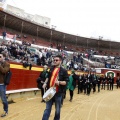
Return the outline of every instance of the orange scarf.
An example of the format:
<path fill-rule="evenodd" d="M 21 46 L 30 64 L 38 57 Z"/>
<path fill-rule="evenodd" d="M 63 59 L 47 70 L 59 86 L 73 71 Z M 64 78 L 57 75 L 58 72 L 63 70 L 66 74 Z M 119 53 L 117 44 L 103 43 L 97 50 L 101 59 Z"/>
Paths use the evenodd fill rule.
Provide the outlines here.
<path fill-rule="evenodd" d="M 60 68 L 54 68 L 54 70 L 53 70 L 50 82 L 50 87 L 53 87 L 56 80 L 58 76 L 58 71 L 59 73 Z M 56 92 L 58 92 L 58 86 L 56 84 Z"/>

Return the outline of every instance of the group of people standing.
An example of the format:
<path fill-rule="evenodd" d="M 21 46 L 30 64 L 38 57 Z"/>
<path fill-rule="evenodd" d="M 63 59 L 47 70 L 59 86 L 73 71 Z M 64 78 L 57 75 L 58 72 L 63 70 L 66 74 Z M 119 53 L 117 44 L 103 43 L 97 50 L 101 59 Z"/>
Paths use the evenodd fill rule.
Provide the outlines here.
<path fill-rule="evenodd" d="M 96 92 L 96 88 L 97 86 L 97 91 L 100 92 L 100 89 L 104 89 L 105 91 L 105 87 L 107 83 L 107 90 L 113 90 L 114 78 L 112 75 L 113 74 L 108 75 L 107 77 L 104 75 L 105 76 L 101 75 L 102 76 L 96 75 L 96 73 L 91 74 L 91 73 L 88 74 L 83 75 L 85 74 L 81 75 L 80 76 L 78 82 L 78 94 L 84 92 L 84 94 L 90 95 L 91 91 L 91 89 L 93 89 L 93 93 Z"/>

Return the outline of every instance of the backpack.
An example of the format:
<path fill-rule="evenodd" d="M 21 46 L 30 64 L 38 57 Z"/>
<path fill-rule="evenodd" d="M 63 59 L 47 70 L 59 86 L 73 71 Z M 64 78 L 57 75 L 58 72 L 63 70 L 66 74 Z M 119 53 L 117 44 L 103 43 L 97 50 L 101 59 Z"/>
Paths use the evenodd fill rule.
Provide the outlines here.
<path fill-rule="evenodd" d="M 12 72 L 9 70 L 5 75 L 4 79 L 4 83 L 5 85 L 9 85 L 12 75 Z"/>

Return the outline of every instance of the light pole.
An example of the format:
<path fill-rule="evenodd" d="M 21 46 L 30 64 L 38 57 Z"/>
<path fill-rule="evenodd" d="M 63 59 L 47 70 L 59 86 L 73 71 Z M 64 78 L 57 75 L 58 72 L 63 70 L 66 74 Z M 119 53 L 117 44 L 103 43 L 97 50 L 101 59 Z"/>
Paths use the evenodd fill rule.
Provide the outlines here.
<path fill-rule="evenodd" d="M 88 37 L 87 39 L 87 50 L 88 48 Z"/>
<path fill-rule="evenodd" d="M 64 33 L 63 40 L 63 45 L 65 48 L 65 35 Z"/>
<path fill-rule="evenodd" d="M 110 41 L 110 53 L 111 51 L 111 39 Z"/>
<path fill-rule="evenodd" d="M 5 13 L 4 20 L 4 31 L 5 29 L 6 19 L 7 15 Z"/>
<path fill-rule="evenodd" d="M 77 45 L 78 35 L 77 33 L 76 40 L 76 47 L 77 49 Z"/>
<path fill-rule="evenodd" d="M 50 45 L 52 41 L 53 30 L 55 30 L 56 26 L 52 25 L 51 25 L 50 38 Z"/>
<path fill-rule="evenodd" d="M 51 28 L 50 37 L 50 43 L 51 45 L 52 37 L 52 30 Z"/>
<path fill-rule="evenodd" d="M 99 50 L 99 41 L 103 39 L 103 37 L 101 36 L 99 36 L 98 43 L 98 52 Z"/>
<path fill-rule="evenodd" d="M 24 21 L 22 21 L 21 26 L 21 33 L 20 38 L 22 41 L 22 34 L 24 25 Z"/>
<path fill-rule="evenodd" d="M 38 35 L 39 29 L 37 25 L 37 39 L 35 40 L 38 40 Z"/>

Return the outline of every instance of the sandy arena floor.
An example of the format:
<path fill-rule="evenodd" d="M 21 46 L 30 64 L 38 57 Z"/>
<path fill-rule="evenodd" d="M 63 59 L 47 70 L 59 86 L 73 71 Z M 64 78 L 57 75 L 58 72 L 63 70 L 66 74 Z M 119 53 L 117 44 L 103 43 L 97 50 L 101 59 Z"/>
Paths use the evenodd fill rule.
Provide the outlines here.
<path fill-rule="evenodd" d="M 82 94 L 77 94 L 77 88 L 74 92 L 74 98 L 72 102 L 69 102 L 69 93 L 67 90 L 67 95 L 65 101 L 64 99 L 64 104 L 61 110 L 61 119 L 59 120 L 120 120 L 120 89 L 114 89 L 113 91 L 101 90 L 100 94 L 96 92 L 94 95 L 92 92 L 90 96 L 89 96 Z M 15 103 L 9 104 L 9 114 L 4 118 L 0 118 L 0 120 L 38 120 L 42 120 L 43 110 L 44 112 L 45 107 L 45 103 L 41 103 L 41 97 L 36 97 L 32 98 L 28 98 L 23 100 L 16 101 Z M 53 106 L 49 120 L 53 120 L 54 114 L 54 104 Z M 2 114 L 2 104 L 0 104 L 0 114 Z"/>

